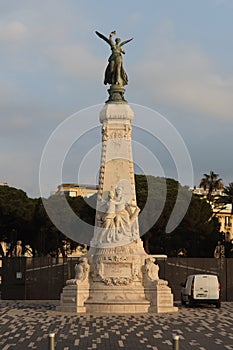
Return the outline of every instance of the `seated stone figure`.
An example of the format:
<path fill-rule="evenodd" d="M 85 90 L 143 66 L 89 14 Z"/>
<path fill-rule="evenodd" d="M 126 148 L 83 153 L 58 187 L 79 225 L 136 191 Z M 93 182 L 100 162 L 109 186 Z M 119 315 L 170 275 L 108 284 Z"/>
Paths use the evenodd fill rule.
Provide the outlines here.
<path fill-rule="evenodd" d="M 74 269 L 75 271 L 75 275 L 74 279 L 67 280 L 66 283 L 68 285 L 73 285 L 78 284 L 84 282 L 88 282 L 89 273 L 90 267 L 88 263 L 88 259 L 86 257 L 82 257 L 81 259 L 80 257 L 79 263 L 75 265 Z"/>
<path fill-rule="evenodd" d="M 155 258 L 153 257 L 149 257 L 151 258 L 147 258 L 145 262 L 145 270 L 146 276 L 148 280 L 153 281 L 159 280 L 159 276 L 158 275 L 159 271 L 159 267 L 158 265 L 153 262 L 155 262 Z"/>
<path fill-rule="evenodd" d="M 25 245 L 25 248 L 24 257 L 33 257 L 33 251 L 30 245 Z"/>
<path fill-rule="evenodd" d="M 16 257 L 20 257 L 22 254 L 22 243 L 21 241 L 17 241 L 17 242 L 12 252 L 12 256 Z"/>

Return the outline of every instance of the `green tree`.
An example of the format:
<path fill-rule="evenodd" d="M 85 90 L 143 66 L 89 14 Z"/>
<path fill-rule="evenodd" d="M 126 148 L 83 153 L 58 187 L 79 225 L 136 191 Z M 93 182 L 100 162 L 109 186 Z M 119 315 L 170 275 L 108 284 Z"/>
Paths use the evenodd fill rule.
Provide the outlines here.
<path fill-rule="evenodd" d="M 163 178 L 150 176 L 140 175 L 135 175 L 135 186 L 136 190 L 137 204 L 141 210 L 139 221 L 140 233 L 144 233 L 142 236 L 145 251 L 148 253 L 150 252 L 150 247 L 149 247 L 151 239 L 152 239 L 154 222 L 157 222 L 159 218 L 161 223 L 164 217 L 160 217 L 164 204 L 166 200 L 166 180 Z"/>
<path fill-rule="evenodd" d="M 217 219 L 212 217 L 213 213 L 210 204 L 196 196 L 192 195 L 190 204 L 186 214 L 180 224 L 176 227 L 174 231 L 170 233 L 166 233 L 166 227 L 177 198 L 178 188 L 180 193 L 179 198 L 180 206 L 190 193 L 188 188 L 181 186 L 178 182 L 173 179 L 167 179 L 142 176 L 144 175 L 136 175 L 135 179 L 136 183 L 136 189 L 138 205 L 148 213 L 139 216 L 140 232 L 146 226 L 145 222 L 157 211 L 159 215 L 157 219 L 143 237 L 144 246 L 147 251 L 151 253 L 164 253 L 170 256 L 177 256 L 180 249 L 186 250 L 188 256 L 203 256 L 208 257 L 212 256 L 217 239 L 218 225 Z M 150 182 L 151 201 L 149 206 L 146 205 L 148 187 L 146 182 L 148 177 Z M 165 180 L 166 190 L 164 188 L 164 182 Z M 164 194 L 165 196 L 165 204 L 164 201 Z"/>
<path fill-rule="evenodd" d="M 207 199 L 209 202 L 213 202 L 214 199 L 213 194 L 214 191 L 223 188 L 223 183 L 221 178 L 219 178 L 219 174 L 214 173 L 211 169 L 210 174 L 204 174 L 204 177 L 201 179 L 200 186 L 201 187 L 206 191 L 207 191 Z"/>
<path fill-rule="evenodd" d="M 70 208 L 82 220 L 80 226 L 82 222 L 86 222 L 91 225 L 94 225 L 95 219 L 96 196 L 92 196 L 87 200 L 80 196 L 78 197 L 69 197 L 63 195 L 63 199 L 67 200 L 68 208 L 64 208 L 64 203 L 61 199 L 61 195 L 54 195 L 46 199 L 38 199 L 36 204 L 34 218 L 33 217 L 34 235 L 33 246 L 39 255 L 45 255 L 50 254 L 57 256 L 60 251 L 64 257 L 66 253 L 64 250 L 64 242 L 68 242 L 73 250 L 79 243 L 75 242 L 63 233 L 55 226 L 53 222 L 59 223 L 63 226 L 67 228 L 67 232 L 73 228 L 73 224 L 72 219 L 69 213 Z M 83 241 L 86 235 L 86 229 L 84 224 L 83 226 L 79 228 L 80 233 L 79 237 L 81 242 Z M 46 212 L 45 207 L 50 209 L 53 217 L 53 221 L 51 219 Z"/>
<path fill-rule="evenodd" d="M 214 249 L 217 243 L 218 237 L 218 222 L 217 218 L 213 217 L 213 212 L 210 204 L 196 195 L 193 195 L 188 209 L 185 216 L 178 227 L 174 231 L 172 234 L 175 240 L 173 246 L 178 253 L 179 246 L 185 249 L 188 257 L 212 257 Z"/>
<path fill-rule="evenodd" d="M 233 182 L 229 183 L 229 185 L 224 187 L 224 195 L 219 198 L 219 202 L 225 204 L 223 205 L 230 204 L 231 206 L 231 213 L 233 216 Z"/>
<path fill-rule="evenodd" d="M 24 191 L 11 187 L 5 186 L 1 186 L 0 189 L 0 239 L 4 239 L 13 245 L 15 244 L 17 240 L 22 240 L 25 244 L 29 244 L 31 232 L 31 227 L 32 219 L 34 214 L 35 204 L 34 200 L 29 198 Z"/>
<path fill-rule="evenodd" d="M 51 221 L 47 214 L 47 213 L 44 207 L 43 201 L 48 201 L 45 199 L 37 198 L 36 203 L 35 210 L 33 220 L 33 237 L 31 242 L 31 246 L 32 246 L 35 253 L 40 256 L 49 254 L 54 252 L 57 256 L 60 243 L 61 239 L 59 239 L 60 233 Z"/>
<path fill-rule="evenodd" d="M 217 236 L 217 219 L 212 217 L 212 210 L 210 204 L 194 195 L 193 196 L 189 207 L 185 216 L 179 225 L 170 234 L 166 233 L 166 227 L 172 211 L 177 200 L 177 194 L 179 189 L 179 201 L 180 207 L 189 193 L 189 189 L 180 185 L 176 180 L 157 177 L 140 175 L 135 175 L 137 202 L 141 210 L 139 218 L 140 232 L 145 233 L 142 237 L 146 251 L 152 253 L 165 253 L 170 256 L 176 256 L 180 249 L 187 251 L 188 256 L 212 256 L 212 252 L 216 244 L 215 239 Z M 64 241 L 69 242 L 73 247 L 78 244 L 64 235 L 53 223 L 49 217 L 44 207 L 44 203 L 53 208 L 55 217 L 58 221 L 63 220 L 66 225 L 71 227 L 73 223 L 61 202 L 58 195 L 54 195 L 46 199 L 29 199 L 24 191 L 8 187 L 0 187 L 0 227 L 1 239 L 6 237 L 9 242 L 15 243 L 18 239 L 22 240 L 24 245 L 28 244 L 33 248 L 34 254 L 42 255 L 53 254 L 58 255 L 59 250 L 64 254 L 63 247 Z M 66 198 L 70 207 L 81 219 L 94 227 L 96 200 L 96 195 L 89 198 L 88 200 L 81 197 L 70 198 Z M 85 238 L 85 225 L 80 231 Z"/>

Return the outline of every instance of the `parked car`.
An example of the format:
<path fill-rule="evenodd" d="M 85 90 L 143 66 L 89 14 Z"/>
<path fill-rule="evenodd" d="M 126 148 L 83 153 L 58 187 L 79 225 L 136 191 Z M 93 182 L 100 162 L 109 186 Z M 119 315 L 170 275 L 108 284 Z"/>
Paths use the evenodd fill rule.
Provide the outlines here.
<path fill-rule="evenodd" d="M 192 306 L 195 304 L 203 304 L 203 303 L 216 305 L 217 308 L 220 308 L 221 304 L 221 300 L 220 296 L 221 288 L 218 276 L 209 274 L 197 274 L 193 275 L 189 275 L 184 283 L 181 284 L 182 287 L 181 292 L 181 301 L 182 305 L 187 305 Z"/>

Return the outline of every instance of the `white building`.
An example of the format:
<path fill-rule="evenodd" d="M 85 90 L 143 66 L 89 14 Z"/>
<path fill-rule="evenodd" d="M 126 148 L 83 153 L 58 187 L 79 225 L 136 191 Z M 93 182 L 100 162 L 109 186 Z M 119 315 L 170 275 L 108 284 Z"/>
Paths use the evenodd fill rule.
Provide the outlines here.
<path fill-rule="evenodd" d="M 79 197 L 77 196 L 85 197 L 89 197 L 93 195 L 98 192 L 98 186 L 94 185 L 78 184 L 74 184 L 69 183 L 65 184 L 62 184 L 58 186 L 54 193 L 55 194 L 61 194 L 66 195 L 72 197 Z"/>
<path fill-rule="evenodd" d="M 221 206 L 223 207 L 215 207 L 213 204 L 212 206 L 214 214 L 217 217 L 220 224 L 220 229 L 219 227 L 220 232 L 224 232 L 226 241 L 232 241 L 233 239 L 233 222 L 232 207 L 231 203 L 226 205 Z M 202 188 L 193 188 L 193 193 L 205 199 L 207 198 L 208 191 L 207 191 Z M 223 196 L 224 196 L 224 189 L 220 189 L 215 191 L 210 194 L 216 198 Z"/>

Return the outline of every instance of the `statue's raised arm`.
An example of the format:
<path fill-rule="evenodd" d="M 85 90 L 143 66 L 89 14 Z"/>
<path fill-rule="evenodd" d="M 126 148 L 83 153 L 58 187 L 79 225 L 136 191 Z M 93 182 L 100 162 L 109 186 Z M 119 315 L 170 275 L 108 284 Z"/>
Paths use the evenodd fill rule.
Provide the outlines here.
<path fill-rule="evenodd" d="M 123 86 L 128 84 L 128 78 L 123 66 L 122 52 L 123 54 L 125 53 L 122 47 L 124 45 L 134 39 L 132 38 L 122 42 L 120 38 L 116 38 L 114 43 L 112 39 L 112 38 L 116 33 L 116 31 L 112 31 L 109 36 L 109 38 L 106 37 L 102 34 L 97 31 L 95 33 L 102 39 L 110 45 L 112 52 L 108 60 L 108 65 L 105 71 L 105 75 L 104 84 L 117 85 Z"/>

